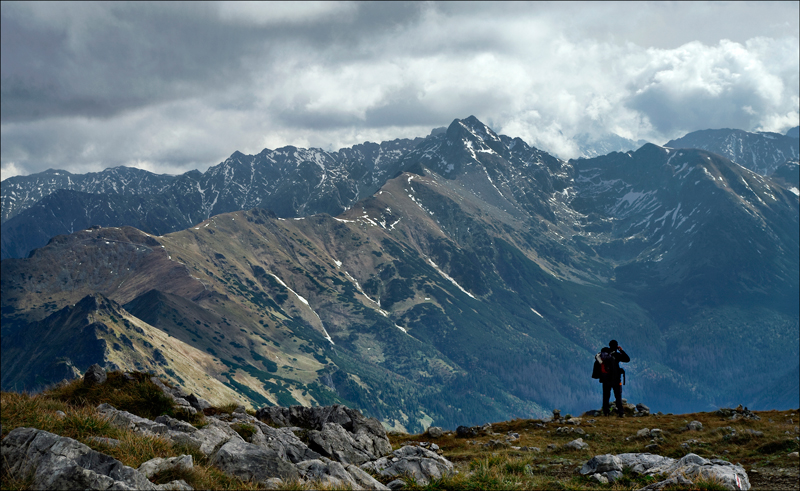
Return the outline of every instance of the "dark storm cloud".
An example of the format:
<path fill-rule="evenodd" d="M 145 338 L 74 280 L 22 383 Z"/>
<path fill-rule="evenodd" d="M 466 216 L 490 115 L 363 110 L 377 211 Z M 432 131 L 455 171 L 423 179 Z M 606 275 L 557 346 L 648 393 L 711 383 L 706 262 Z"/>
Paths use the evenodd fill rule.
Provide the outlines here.
<path fill-rule="evenodd" d="M 362 142 L 423 135 L 455 118 L 473 114 L 502 131 L 565 157 L 574 156 L 573 134 L 608 132 L 660 142 L 679 136 L 678 132 L 720 126 L 775 130 L 798 124 L 798 3 L 755 3 L 476 3 L 472 2 L 118 3 L 1 3 L 0 90 L 3 177 L 58 167 L 73 171 L 98 170 L 111 165 L 132 165 L 162 172 L 178 172 L 217 163 L 235 150 L 251 153 L 288 144 L 336 148 Z"/>

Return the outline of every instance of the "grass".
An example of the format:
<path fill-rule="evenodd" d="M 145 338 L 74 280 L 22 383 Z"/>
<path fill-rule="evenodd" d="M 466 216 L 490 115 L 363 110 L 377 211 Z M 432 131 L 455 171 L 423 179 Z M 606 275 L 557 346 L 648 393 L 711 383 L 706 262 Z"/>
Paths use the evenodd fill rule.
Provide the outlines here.
<path fill-rule="evenodd" d="M 442 438 L 430 439 L 426 434 L 414 435 L 392 434 L 390 438 L 393 448 L 421 441 L 430 441 L 439 445 L 447 459 L 454 463 L 459 473 L 424 486 L 408 481 L 410 489 L 443 490 L 470 489 L 594 489 L 627 490 L 638 489 L 657 481 L 653 476 L 636 476 L 627 470 L 614 484 L 601 484 L 579 474 L 579 468 L 594 455 L 647 451 L 644 447 L 653 443 L 650 437 L 636 438 L 637 430 L 661 428 L 663 440 L 652 452 L 678 459 L 691 452 L 708 459 L 718 458 L 743 465 L 747 471 L 756 468 L 798 468 L 797 460 L 792 460 L 787 454 L 798 449 L 796 424 L 798 411 L 758 411 L 761 421 L 747 420 L 729 421 L 712 412 L 677 415 L 654 415 L 642 418 L 582 417 L 580 427 L 587 435 L 556 434 L 556 428 L 573 426 L 537 420 L 516 419 L 491 425 L 493 433 L 465 439 L 455 437 L 455 432 L 447 432 Z M 520 440 L 510 444 L 516 447 L 538 447 L 541 452 L 483 446 L 491 440 L 501 440 L 510 432 L 519 433 Z M 589 449 L 577 451 L 563 448 L 564 444 L 579 437 L 589 444 Z M 713 480 L 698 480 L 692 489 L 714 490 L 721 489 L 721 484 Z M 685 426 L 694 419 L 703 423 L 704 429 L 700 431 L 684 431 Z M 735 428 L 737 437 L 724 437 L 730 433 L 726 427 Z M 763 431 L 763 436 L 755 436 L 746 430 Z M 559 447 L 549 452 L 547 446 L 554 443 Z M 697 440 L 686 448 L 681 445 L 690 440 Z M 669 489 L 687 489 L 679 486 Z"/>
<path fill-rule="evenodd" d="M 729 421 L 712 412 L 680 415 L 655 415 L 643 418 L 583 417 L 579 425 L 561 424 L 538 420 L 518 419 L 493 424 L 490 433 L 467 439 L 456 438 L 454 431 L 432 441 L 426 434 L 411 435 L 396 432 L 389 435 L 393 448 L 429 440 L 439 445 L 445 457 L 453 463 L 458 473 L 423 485 L 408 477 L 403 478 L 408 490 L 612 490 L 616 491 L 638 489 L 656 481 L 655 477 L 634 475 L 626 470 L 614 484 L 601 484 L 579 474 L 580 467 L 594 455 L 646 451 L 644 447 L 653 443 L 649 437 L 637 438 L 635 433 L 642 428 L 661 429 L 663 439 L 652 453 L 678 458 L 692 452 L 706 458 L 719 458 L 743 465 L 746 470 L 797 469 L 798 463 L 787 455 L 798 450 L 797 429 L 798 411 L 759 411 L 760 421 L 747 420 Z M 150 382 L 148 374 L 133 374 L 133 381 L 113 371 L 103 385 L 85 388 L 80 380 L 36 394 L 4 392 L 0 393 L 0 420 L 3 437 L 16 427 L 33 427 L 75 439 L 134 468 L 155 457 L 168 457 L 188 454 L 193 456 L 194 469 L 190 471 L 173 471 L 154 475 L 151 481 L 160 484 L 181 478 L 196 489 L 259 489 L 257 484 L 236 479 L 211 466 L 206 457 L 198 451 L 155 436 L 144 436 L 113 426 L 95 410 L 96 405 L 104 402 L 149 419 L 165 414 L 189 420 Z M 32 488 L 31 478 L 10 477 L 2 466 L 2 490 L 23 490 Z M 280 488 L 285 490 L 321 489 L 319 483 L 286 482 Z M 519 439 L 505 448 L 486 445 L 491 440 L 503 440 L 509 432 L 519 433 Z M 721 483 L 713 480 L 698 480 L 691 488 L 712 491 L 723 489 Z M 590 447 L 585 450 L 566 450 L 562 445 L 580 436 Z M 250 424 L 238 424 L 233 428 L 246 439 L 256 430 Z M 233 403 L 207 410 L 206 414 L 231 413 L 238 405 Z M 559 426 L 582 428 L 587 434 L 556 434 Z M 703 423 L 703 431 L 684 431 L 686 424 L 694 419 Z M 89 437 L 106 437 L 120 440 L 117 447 L 94 441 Z M 195 415 L 193 425 L 203 426 L 202 415 Z M 556 444 L 557 448 L 548 451 L 548 444 Z M 378 478 L 385 484 L 394 479 Z M 541 451 L 523 450 L 537 446 Z M 666 489 L 686 489 L 679 486 Z"/>

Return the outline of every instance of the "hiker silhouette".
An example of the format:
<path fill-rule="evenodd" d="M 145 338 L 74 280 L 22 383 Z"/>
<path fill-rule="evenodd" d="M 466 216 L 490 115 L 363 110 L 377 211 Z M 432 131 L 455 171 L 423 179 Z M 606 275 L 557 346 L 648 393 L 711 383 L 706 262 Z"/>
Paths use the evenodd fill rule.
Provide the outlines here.
<path fill-rule="evenodd" d="M 603 403 L 602 410 L 604 415 L 608 416 L 610 412 L 610 407 L 609 400 L 612 389 L 616 399 L 617 413 L 620 418 L 624 416 L 621 393 L 625 371 L 618 364 L 630 362 L 630 357 L 621 347 L 616 340 L 611 340 L 608 347 L 604 347 L 595 357 L 600 366 L 599 380 L 602 384 L 603 392 Z"/>

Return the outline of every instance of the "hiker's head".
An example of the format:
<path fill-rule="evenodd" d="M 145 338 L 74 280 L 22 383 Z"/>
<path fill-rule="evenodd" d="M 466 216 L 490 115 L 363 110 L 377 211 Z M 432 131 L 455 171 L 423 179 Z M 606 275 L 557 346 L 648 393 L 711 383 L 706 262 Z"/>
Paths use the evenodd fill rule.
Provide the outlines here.
<path fill-rule="evenodd" d="M 618 342 L 615 340 L 611 340 L 609 343 L 609 347 L 610 347 L 612 351 L 616 351 L 618 348 Z"/>
<path fill-rule="evenodd" d="M 607 347 L 603 347 L 601 350 L 601 353 L 610 353 L 612 351 L 611 349 Z"/>

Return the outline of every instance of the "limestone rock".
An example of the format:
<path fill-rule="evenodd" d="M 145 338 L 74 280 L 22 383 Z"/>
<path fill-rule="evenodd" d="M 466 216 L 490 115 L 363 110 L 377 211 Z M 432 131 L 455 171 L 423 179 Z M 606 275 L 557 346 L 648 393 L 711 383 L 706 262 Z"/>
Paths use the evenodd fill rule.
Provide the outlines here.
<path fill-rule="evenodd" d="M 417 446 L 406 446 L 394 451 L 390 457 L 384 457 L 361 465 L 362 469 L 370 473 L 390 478 L 406 475 L 412 476 L 418 484 L 425 486 L 433 479 L 439 479 L 453 473 L 453 464 L 446 459 L 427 449 Z"/>
<path fill-rule="evenodd" d="M 348 408 L 342 405 L 334 405 L 323 407 L 305 407 L 301 406 L 283 407 L 263 407 L 256 414 L 257 418 L 268 423 L 271 422 L 284 427 L 300 427 L 308 430 L 309 448 L 321 455 L 346 464 L 359 464 L 379 458 L 391 452 L 391 446 L 384 428 L 376 418 L 365 418 L 360 411 Z"/>
<path fill-rule="evenodd" d="M 173 442 L 185 444 L 192 448 L 196 449 L 205 455 L 212 456 L 219 447 L 230 441 L 236 441 L 245 443 L 241 436 L 232 429 L 228 424 L 210 418 L 208 425 L 192 433 L 178 432 L 170 432 L 168 436 L 171 438 Z"/>
<path fill-rule="evenodd" d="M 584 464 L 579 473 L 583 475 L 594 474 L 601 474 L 610 470 L 622 471 L 623 469 L 622 463 L 618 457 L 610 454 L 603 455 L 599 455 L 594 457 Z"/>
<path fill-rule="evenodd" d="M 273 450 L 266 449 L 239 439 L 240 440 L 230 440 L 222 445 L 213 455 L 211 463 L 223 471 L 245 481 L 253 480 L 259 482 L 263 482 L 267 479 L 276 477 L 286 480 L 298 479 L 300 475 L 294 465 L 283 459 Z"/>
<path fill-rule="evenodd" d="M 686 425 L 685 430 L 688 431 L 702 431 L 703 429 L 703 425 L 701 422 L 694 420 L 696 421 L 692 421 Z"/>
<path fill-rule="evenodd" d="M 71 438 L 63 437 L 38 429 L 21 427 L 13 430 L 1 441 L 2 458 L 11 476 L 22 478 L 33 475 L 32 489 L 75 489 L 104 490 L 108 488 L 154 490 L 158 488 L 142 474 L 109 456 L 93 450 L 87 446 Z"/>
<path fill-rule="evenodd" d="M 332 461 L 330 459 L 320 460 L 315 459 L 297 463 L 296 467 L 302 478 L 320 487 L 333 488 L 345 488 L 353 489 L 359 486 L 356 481 L 341 463 Z"/>
<path fill-rule="evenodd" d="M 155 458 L 145 462 L 139 466 L 138 471 L 144 475 L 149 479 L 156 474 L 160 472 L 172 470 L 189 471 L 193 469 L 193 460 L 191 455 L 182 455 L 177 457 L 163 458 Z"/>
<path fill-rule="evenodd" d="M 169 430 L 167 426 L 125 411 L 118 410 L 109 404 L 105 403 L 97 406 L 98 412 L 108 417 L 111 424 L 124 429 L 129 429 L 139 433 L 148 434 L 166 434 Z"/>
<path fill-rule="evenodd" d="M 199 430 L 190 424 L 190 423 L 176 419 L 166 415 L 160 415 L 155 420 L 156 423 L 164 424 L 171 431 L 175 431 L 187 433 L 193 433 Z"/>
<path fill-rule="evenodd" d="M 439 427 L 432 426 L 427 429 L 427 434 L 432 438 L 441 438 L 444 434 L 443 428 Z"/>
<path fill-rule="evenodd" d="M 107 379 L 106 371 L 98 364 L 94 364 L 89 367 L 84 375 L 83 380 L 83 384 L 88 387 L 98 385 L 104 383 Z"/>
<path fill-rule="evenodd" d="M 589 445 L 588 444 L 584 442 L 582 438 L 579 438 L 565 444 L 564 447 L 569 449 L 580 450 L 588 449 Z"/>
<path fill-rule="evenodd" d="M 389 488 L 378 481 L 368 473 L 359 467 L 351 464 L 345 466 L 345 468 L 352 477 L 356 483 L 355 489 L 375 490 L 384 491 L 388 490 Z"/>

